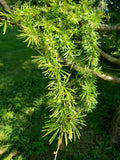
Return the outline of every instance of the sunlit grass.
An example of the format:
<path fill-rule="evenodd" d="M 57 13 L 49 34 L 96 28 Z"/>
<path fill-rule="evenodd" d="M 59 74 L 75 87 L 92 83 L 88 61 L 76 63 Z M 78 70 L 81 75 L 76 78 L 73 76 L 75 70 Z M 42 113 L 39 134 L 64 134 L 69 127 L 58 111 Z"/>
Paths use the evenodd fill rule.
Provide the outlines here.
<path fill-rule="evenodd" d="M 43 139 L 41 131 L 44 121 L 44 114 L 46 114 L 45 107 L 46 109 L 46 96 L 47 88 L 45 87 L 47 83 L 46 79 L 43 80 L 43 74 L 32 61 L 31 56 L 38 55 L 33 49 L 27 48 L 25 44 L 20 40 L 17 39 L 16 36 L 17 31 L 8 29 L 8 30 L 5 36 L 2 35 L 2 29 L 0 29 L 0 47 L 0 63 L 0 147 L 1 145 L 0 154 L 0 159 L 7 160 L 11 160 L 15 157 L 22 160 L 22 155 L 19 154 L 23 154 L 24 159 L 28 157 L 33 154 L 37 155 L 42 154 L 49 149 L 45 139 Z M 2 148 L 3 145 L 3 150 Z"/>

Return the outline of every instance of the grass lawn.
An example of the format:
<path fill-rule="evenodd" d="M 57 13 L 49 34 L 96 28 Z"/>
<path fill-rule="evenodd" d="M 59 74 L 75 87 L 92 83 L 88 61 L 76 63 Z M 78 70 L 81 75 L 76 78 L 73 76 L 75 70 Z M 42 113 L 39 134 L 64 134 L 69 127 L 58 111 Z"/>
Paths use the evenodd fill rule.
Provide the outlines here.
<path fill-rule="evenodd" d="M 22 42 L 22 40 L 16 39 L 16 35 L 17 31 L 14 29 L 12 30 L 8 29 L 6 35 L 2 36 L 2 29 L 0 29 L 0 160 L 52 160 L 54 156 L 52 151 L 55 151 L 57 142 L 51 145 L 48 144 L 49 137 L 42 138 L 43 134 L 41 131 L 44 124 L 45 118 L 48 112 L 46 108 L 47 104 L 46 94 L 47 90 L 46 85 L 47 87 L 48 80 L 44 78 L 41 70 L 37 68 L 36 64 L 32 62 L 31 56 L 37 55 L 36 51 L 30 48 L 27 48 L 25 43 Z M 58 156 L 58 160 L 120 160 L 120 154 L 118 150 L 110 145 L 108 141 L 109 137 L 106 132 L 101 129 L 104 124 L 103 120 L 105 115 L 103 111 L 104 109 L 103 107 L 99 108 L 104 104 L 107 105 L 107 104 L 112 105 L 113 101 L 117 104 L 119 98 L 119 94 L 117 91 L 113 99 L 106 104 L 104 103 L 108 100 L 104 98 L 108 93 L 108 98 L 109 100 L 112 93 L 112 89 L 105 92 L 100 96 L 98 109 L 94 110 L 93 113 L 88 116 L 88 121 L 92 121 L 91 124 L 88 122 L 89 125 L 83 129 L 81 139 L 76 142 L 72 143 L 67 147 L 63 147 L 64 149 L 59 152 Z M 105 82 L 103 85 L 103 88 L 109 84 Z M 113 86 L 114 92 L 118 86 Z M 102 88 L 98 90 L 102 93 Z M 105 112 L 108 113 L 108 111 Z"/>
<path fill-rule="evenodd" d="M 47 140 L 42 138 L 43 133 L 41 133 L 41 129 L 43 125 L 44 121 L 44 116 L 46 105 L 46 100 L 45 95 L 47 92 L 46 85 L 48 80 L 44 79 L 42 73 L 31 60 L 31 56 L 37 55 L 32 49 L 26 47 L 26 45 L 20 40 L 16 38 L 16 30 L 8 30 L 5 36 L 2 35 L 2 28 L 0 31 L 0 91 L 0 148 L 1 146 L 0 153 L 0 159 L 9 160 L 14 157 L 14 153 L 20 155 L 24 159 L 28 157 L 37 157 L 37 155 L 42 154 L 48 151 L 48 146 L 44 143 L 47 143 Z"/>

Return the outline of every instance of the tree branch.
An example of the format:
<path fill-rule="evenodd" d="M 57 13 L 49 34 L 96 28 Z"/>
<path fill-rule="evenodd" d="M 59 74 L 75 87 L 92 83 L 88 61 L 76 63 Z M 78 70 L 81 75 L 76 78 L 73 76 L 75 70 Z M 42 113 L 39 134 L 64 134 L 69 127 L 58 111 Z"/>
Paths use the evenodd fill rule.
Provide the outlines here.
<path fill-rule="evenodd" d="M 98 77 L 106 81 L 117 83 L 120 83 L 120 78 L 118 77 L 114 77 L 104 74 L 99 74 L 94 72 L 93 74 Z"/>
<path fill-rule="evenodd" d="M 100 31 L 108 31 L 106 32 L 111 31 L 116 31 L 120 30 L 120 25 L 118 24 L 113 26 L 106 24 L 101 24 L 99 28 L 97 29 Z M 4 7 L 3 8 L 8 10 L 9 12 L 10 10 L 10 9 L 6 2 L 4 0 L 0 0 L 0 4 Z"/>
<path fill-rule="evenodd" d="M 93 71 L 93 75 L 95 75 L 95 76 L 100 78 L 106 81 L 108 81 L 116 83 L 120 83 L 120 78 L 116 77 L 109 76 L 104 74 L 98 74 L 94 72 Z M 114 26 L 110 26 L 102 24 L 101 27 L 102 28 L 97 29 L 103 31 L 103 30 L 107 30 L 107 31 L 112 29 L 113 30 L 120 30 L 120 26 L 118 25 Z M 82 69 L 76 65 L 70 64 L 72 63 L 67 60 L 63 58 L 62 57 L 63 63 L 64 63 L 68 66 L 74 70 L 78 71 L 78 70 Z M 102 55 L 107 59 L 112 62 L 114 61 L 115 62 L 118 64 L 119 59 L 114 58 L 108 55 L 103 52 L 102 51 Z M 10 11 L 10 9 L 6 2 L 4 0 L 0 0 L 0 4 L 6 9 Z M 13 24 L 17 26 L 21 29 L 24 30 L 24 28 L 19 24 L 15 24 L 17 23 Z"/>
<path fill-rule="evenodd" d="M 117 83 L 120 83 L 120 78 L 116 77 L 113 77 L 105 74 L 101 74 L 99 73 L 93 72 L 93 75 L 102 79 L 106 81 Z M 74 65 L 67 60 L 63 58 L 62 59 L 63 63 L 67 65 L 68 67 L 72 68 L 72 69 L 77 71 L 81 69 L 81 67 L 79 67 L 76 65 Z"/>
<path fill-rule="evenodd" d="M 102 56 L 103 57 L 107 60 L 115 64 L 120 65 L 120 58 L 115 58 L 107 54 L 103 51 L 100 53 Z"/>
<path fill-rule="evenodd" d="M 116 31 L 120 30 L 120 24 L 115 25 L 113 26 L 105 24 L 101 24 L 99 28 L 98 27 L 98 31 L 108 31 L 106 32 L 112 31 Z"/>
<path fill-rule="evenodd" d="M 10 11 L 10 9 L 6 2 L 4 0 L 0 0 L 0 3 L 3 7 L 5 9 L 9 11 Z"/>

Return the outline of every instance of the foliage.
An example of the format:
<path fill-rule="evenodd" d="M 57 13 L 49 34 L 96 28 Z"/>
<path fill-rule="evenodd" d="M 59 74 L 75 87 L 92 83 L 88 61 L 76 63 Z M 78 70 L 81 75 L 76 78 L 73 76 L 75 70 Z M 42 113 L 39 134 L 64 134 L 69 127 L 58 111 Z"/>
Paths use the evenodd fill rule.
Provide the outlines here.
<path fill-rule="evenodd" d="M 50 110 L 49 122 L 47 121 L 43 130 L 48 132 L 44 135 L 53 134 L 49 142 L 51 143 L 55 138 L 58 134 L 58 143 L 62 143 L 63 136 L 65 138 L 66 146 L 68 143 L 68 138 L 71 142 L 73 138 L 76 141 L 76 136 L 80 139 L 80 132 L 79 130 L 84 123 L 83 118 L 85 114 L 93 109 L 97 103 L 96 98 L 97 96 L 95 83 L 95 79 L 92 74 L 92 71 L 97 70 L 99 71 L 98 62 L 98 54 L 99 50 L 98 45 L 98 40 L 99 36 L 96 30 L 100 22 L 101 12 L 95 9 L 91 11 L 91 5 L 89 1 L 85 0 L 81 1 L 77 3 L 73 1 L 63 1 L 63 2 L 51 0 L 52 1 L 46 1 L 40 6 L 32 6 L 26 3 L 21 6 L 16 6 L 13 11 L 8 14 L 1 12 L 1 16 L 6 18 L 1 23 L 5 25 L 3 30 L 5 34 L 7 24 L 11 26 L 11 25 L 16 24 L 22 29 L 18 37 L 25 39 L 25 42 L 28 42 L 28 46 L 34 47 L 40 54 L 39 56 L 35 57 L 34 61 L 38 63 L 38 66 L 44 70 L 45 76 L 49 77 L 50 81 L 48 87 L 49 91 L 48 95 L 48 103 Z M 72 75 L 69 70 L 65 68 L 63 63 L 61 57 L 67 58 L 72 64 L 76 64 L 82 68 L 76 74 L 73 81 L 71 77 Z M 76 83 L 80 85 L 75 88 L 73 87 Z"/>
<path fill-rule="evenodd" d="M 108 0 L 107 4 L 108 3 L 109 14 L 110 16 L 110 21 L 112 24 L 116 24 L 120 22 L 120 15 L 119 17 L 120 13 L 120 1 L 118 0 L 111 0 L 113 1 Z"/>
<path fill-rule="evenodd" d="M 99 56 L 100 48 L 100 36 L 97 29 L 102 21 L 101 19 L 103 15 L 102 11 L 104 7 L 93 7 L 95 1 L 83 0 L 79 1 L 71 0 L 67 1 L 67 0 L 62 1 L 54 0 L 42 0 L 40 1 L 31 1 L 28 3 L 17 3 L 12 10 L 8 12 L 1 10 L 0 14 L 1 18 L 1 26 L 3 26 L 3 33 L 5 34 L 7 26 L 13 27 L 14 25 L 19 27 L 20 33 L 18 36 L 19 38 L 23 38 L 26 43 L 28 47 L 34 48 L 38 53 L 40 55 L 34 56 L 34 62 L 36 62 L 39 68 L 41 68 L 43 72 L 45 77 L 49 79 L 48 85 L 47 104 L 49 110 L 49 118 L 48 116 L 43 131 L 46 132 L 44 136 L 50 134 L 52 135 L 49 141 L 51 144 L 56 137 L 58 138 L 58 148 L 62 143 L 64 138 L 66 146 L 69 141 L 76 140 L 76 138 L 80 138 L 81 133 L 80 132 L 81 128 L 85 125 L 84 118 L 86 114 L 90 112 L 96 107 L 97 101 L 96 79 L 93 74 L 93 72 L 100 72 Z M 77 65 L 79 69 L 78 71 L 73 73 L 63 62 L 66 58 L 72 66 Z M 12 114 L 8 115 L 8 116 L 12 117 Z M 17 108 L 21 107 L 19 104 Z"/>
<path fill-rule="evenodd" d="M 51 154 L 55 148 L 55 146 L 48 147 L 48 143 L 49 135 L 43 139 L 42 136 L 42 128 L 45 122 L 45 118 L 49 120 L 45 127 L 50 127 L 44 129 L 48 130 L 53 124 L 65 127 L 56 136 L 64 135 L 62 136 L 66 138 L 66 144 L 68 143 L 67 139 L 70 135 L 69 126 L 71 127 L 72 117 L 77 129 L 82 133 L 81 139 L 76 142 L 72 143 L 66 148 L 60 152 L 58 159 L 85 159 L 92 160 L 97 159 L 110 160 L 114 159 L 119 160 L 119 151 L 109 143 L 109 138 L 107 135 L 111 118 L 119 100 L 119 85 L 113 85 L 106 82 L 98 82 L 98 90 L 101 95 L 99 95 L 97 108 L 91 113 L 97 102 L 96 83 L 95 77 L 92 75 L 92 71 L 97 70 L 99 71 L 99 64 L 95 63 L 98 61 L 99 45 L 99 35 L 96 30 L 99 25 L 100 20 L 98 16 L 101 12 L 99 11 L 100 7 L 91 11 L 91 4 L 81 0 L 79 8 L 76 0 L 76 3 L 66 2 L 59 4 L 45 0 L 47 1 L 39 1 L 38 6 L 31 6 L 31 4 L 24 4 L 22 7 L 19 2 L 16 7 L 10 14 L 2 11 L 2 20 L 1 25 L 4 25 L 4 32 L 7 32 L 7 36 L 1 37 L 0 43 L 2 47 L 0 49 L 0 107 L 0 147 L 6 147 L 3 154 L 0 157 L 2 159 L 14 159 L 18 160 L 35 159 L 39 157 L 42 159 L 50 159 L 54 158 Z M 20 33 L 18 37 L 22 36 L 27 41 L 29 46 L 37 50 L 38 54 L 31 48 L 26 48 L 26 43 L 22 44 L 20 41 L 13 38 L 18 32 L 7 30 L 6 29 L 9 24 L 12 28 L 14 24 L 19 27 Z M 68 68 L 62 61 L 63 57 L 69 60 L 70 63 L 76 64 L 81 68 L 78 72 Z M 88 126 L 86 129 L 80 130 L 83 124 L 83 120 L 86 113 L 88 113 L 88 117 L 87 122 Z M 117 45 L 109 40 L 110 44 L 103 47 L 106 49 L 111 45 Z M 31 55 L 34 55 L 34 62 L 31 62 L 29 59 Z M 112 33 L 111 35 L 114 40 L 117 35 Z M 35 63 L 42 69 L 42 71 L 37 69 Z M 81 124 L 76 124 L 75 120 L 79 120 Z M 51 135 L 55 135 L 51 128 Z M 39 19 L 44 19 L 44 21 L 38 21 Z M 43 78 L 43 73 L 47 78 Z M 74 129 L 71 134 L 75 134 Z M 47 117 L 49 113 L 51 117 Z M 70 18 L 73 14 L 73 19 Z M 48 91 L 46 87 L 48 84 Z M 75 112 L 80 114 L 78 116 Z M 93 15 L 96 16 L 92 19 Z M 55 120 L 59 117 L 58 121 Z M 91 59 L 91 53 L 93 57 Z M 74 113 L 76 117 L 73 117 Z"/>

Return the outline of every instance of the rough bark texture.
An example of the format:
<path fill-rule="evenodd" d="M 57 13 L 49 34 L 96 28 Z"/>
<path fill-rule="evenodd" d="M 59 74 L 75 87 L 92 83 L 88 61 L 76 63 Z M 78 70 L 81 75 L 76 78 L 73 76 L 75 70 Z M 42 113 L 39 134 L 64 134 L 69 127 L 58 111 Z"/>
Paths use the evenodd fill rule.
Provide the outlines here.
<path fill-rule="evenodd" d="M 118 107 L 119 108 L 117 108 L 114 116 L 113 117 L 112 123 L 111 127 L 112 125 L 110 133 L 111 135 L 111 142 L 117 144 L 119 144 L 120 142 L 120 103 Z"/>

